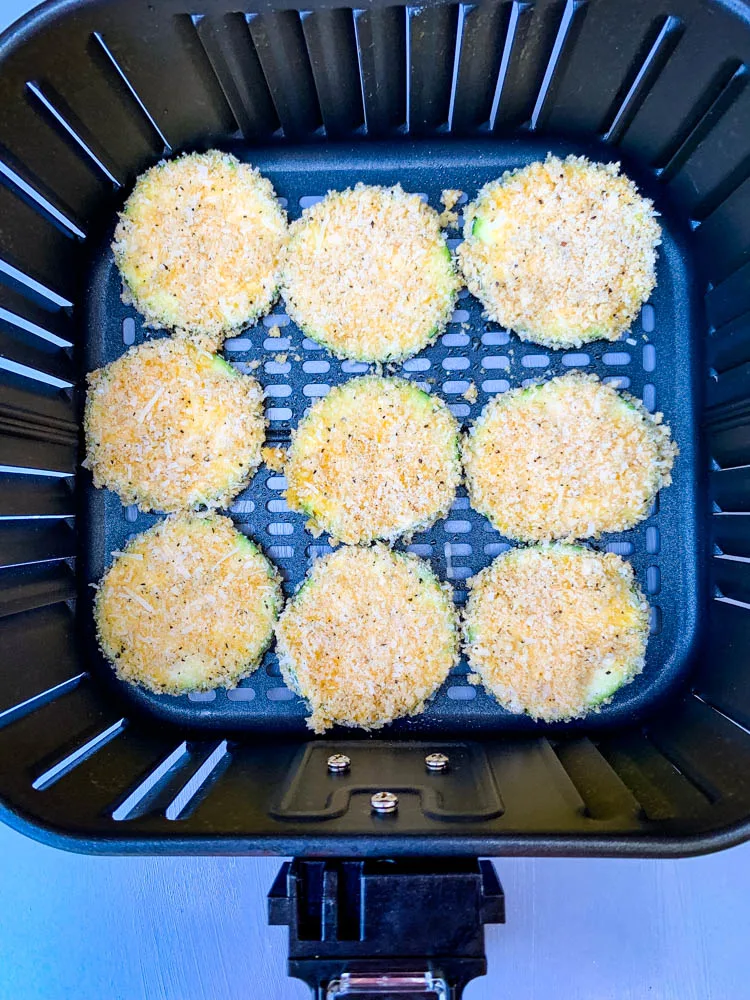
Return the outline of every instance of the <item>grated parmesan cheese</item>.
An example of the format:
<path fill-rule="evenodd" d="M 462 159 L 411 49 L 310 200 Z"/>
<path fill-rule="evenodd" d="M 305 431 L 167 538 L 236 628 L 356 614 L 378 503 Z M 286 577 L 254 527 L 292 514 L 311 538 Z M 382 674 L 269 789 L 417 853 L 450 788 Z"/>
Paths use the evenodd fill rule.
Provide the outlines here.
<path fill-rule="evenodd" d="M 224 506 L 247 485 L 260 463 L 265 430 L 262 391 L 254 378 L 242 375 L 221 359 L 184 340 L 163 338 L 134 347 L 109 365 L 89 374 L 84 424 L 86 440 L 86 466 L 91 470 L 95 487 L 113 489 L 126 504 L 138 504 L 142 510 L 172 511 L 200 506 Z"/>
<path fill-rule="evenodd" d="M 449 584 L 439 582 L 425 562 L 414 556 L 395 552 L 378 543 L 371 548 L 343 547 L 313 563 L 306 581 L 281 616 L 276 627 L 278 661 L 286 683 L 308 701 L 311 710 L 308 726 L 319 733 L 336 724 L 374 730 L 401 716 L 421 713 L 426 700 L 436 691 L 458 659 L 457 619 Z"/>
<path fill-rule="evenodd" d="M 312 519 L 308 526 L 314 533 L 326 532 L 345 543 L 358 544 L 381 538 L 392 540 L 406 532 L 421 530 L 448 513 L 461 479 L 458 424 L 445 403 L 403 379 L 362 376 L 336 387 L 325 397 L 317 401 L 294 433 L 285 469 L 288 486 L 286 496 L 289 508 L 308 514 Z"/>
<path fill-rule="evenodd" d="M 557 538 L 596 538 L 601 532 L 626 530 L 647 516 L 652 499 L 661 488 L 670 485 L 673 462 L 678 451 L 660 413 L 651 415 L 640 401 L 601 382 L 596 376 L 571 373 L 525 389 L 519 388 L 492 398 L 462 442 L 467 487 L 473 508 L 485 515 L 504 536 L 523 541 L 547 541 Z"/>
<path fill-rule="evenodd" d="M 662 239 L 652 202 L 642 197 L 632 181 L 619 173 L 619 164 L 590 163 L 585 157 L 568 156 L 564 161 L 549 154 L 545 162 L 537 162 L 517 171 L 506 171 L 501 178 L 483 187 L 465 212 L 464 241 L 457 254 L 469 290 L 481 300 L 488 317 L 514 330 L 523 339 L 553 347 L 577 347 L 596 339 L 615 340 L 628 329 L 655 286 L 655 249 Z"/>
<path fill-rule="evenodd" d="M 202 345 L 215 350 L 230 332 L 237 331 L 268 311 L 277 295 L 280 260 L 287 233 L 286 216 L 278 202 L 271 183 L 255 169 L 228 154 L 212 151 L 185 155 L 171 161 L 163 161 L 140 176 L 119 217 L 112 248 L 124 282 L 123 300 L 134 304 L 145 317 L 147 326 L 167 326 L 185 334 L 200 335 Z"/>
<path fill-rule="evenodd" d="M 256 545 L 235 529 L 230 519 L 216 514 L 202 515 L 178 514 L 170 517 L 132 539 L 123 553 L 118 554 L 96 590 L 95 616 L 101 649 L 121 679 L 159 693 L 180 694 L 194 690 L 209 690 L 217 686 L 231 687 L 257 667 L 272 638 L 273 626 L 283 603 L 278 573 Z"/>
<path fill-rule="evenodd" d="M 554 545 L 508 550 L 470 581 L 471 590 L 464 614 L 463 631 L 468 662 L 488 691 L 511 713 L 527 713 L 537 720 L 556 721 L 580 717 L 608 702 L 616 691 L 643 670 L 648 634 L 648 605 L 636 585 L 631 565 L 613 553 L 602 554 L 581 546 Z"/>
<path fill-rule="evenodd" d="M 387 188 L 359 184 L 353 189 L 333 193 L 303 212 L 302 218 L 292 223 L 282 277 L 282 289 L 289 316 L 310 336 L 339 357 L 365 361 L 386 361 L 407 358 L 435 340 L 451 317 L 459 285 L 450 252 L 441 232 L 437 214 L 415 194 L 407 194 L 398 186 Z"/>

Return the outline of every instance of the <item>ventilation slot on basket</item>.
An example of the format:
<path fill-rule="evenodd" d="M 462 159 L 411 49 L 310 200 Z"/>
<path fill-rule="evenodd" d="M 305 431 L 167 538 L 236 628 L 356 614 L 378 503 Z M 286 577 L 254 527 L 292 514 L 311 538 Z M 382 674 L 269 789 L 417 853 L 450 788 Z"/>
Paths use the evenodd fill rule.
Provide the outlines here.
<path fill-rule="evenodd" d="M 534 130 L 542 126 L 553 102 L 556 86 L 560 79 L 568 56 L 581 26 L 586 10 L 586 0 L 567 0 L 560 25 L 531 116 L 530 127 Z"/>
<path fill-rule="evenodd" d="M 212 784 L 221 774 L 228 765 L 231 759 L 228 749 L 228 744 L 226 740 L 222 740 L 215 748 L 168 806 L 165 812 L 166 819 L 177 820 L 192 814 L 207 793 Z"/>
<path fill-rule="evenodd" d="M 127 724 L 127 720 L 122 718 L 49 768 L 33 781 L 32 786 L 35 790 L 43 790 L 51 786 L 123 732 Z"/>
<path fill-rule="evenodd" d="M 142 816 L 154 805 L 155 801 L 168 783 L 186 764 L 190 756 L 188 750 L 187 743 L 183 742 L 156 767 L 112 812 L 112 818 L 116 821 L 122 821 Z"/>
<path fill-rule="evenodd" d="M 68 109 L 64 115 L 59 109 L 63 102 L 57 97 L 46 92 L 52 90 L 35 81 L 27 81 L 26 86 L 28 91 L 47 115 L 50 122 L 64 138 L 70 139 L 77 149 L 92 166 L 118 190 L 123 184 L 115 175 L 112 168 L 108 164 L 106 154 L 100 150 L 95 151 L 96 142 L 87 132 L 80 122 L 76 122 L 72 113 Z"/>
<path fill-rule="evenodd" d="M 611 124 L 603 136 L 605 141 L 616 143 L 624 134 L 649 91 L 664 68 L 684 31 L 684 25 L 678 17 L 669 14 L 665 19 L 642 64 L 638 69 L 633 80 L 615 113 Z"/>
<path fill-rule="evenodd" d="M 553 746 L 554 752 L 565 773 L 584 803 L 586 815 L 595 820 L 610 820 L 621 817 L 629 821 L 639 818 L 642 812 L 640 804 L 590 739 L 583 738 L 559 743 Z"/>
<path fill-rule="evenodd" d="M 0 729 L 20 719 L 78 687 L 82 680 L 88 676 L 86 672 L 81 673 L 11 707 L 0 712 Z"/>
<path fill-rule="evenodd" d="M 172 146 L 164 134 L 153 116 L 144 103 L 131 81 L 99 32 L 95 30 L 92 34 L 93 41 L 105 58 L 106 64 L 110 66 L 114 73 L 115 78 L 124 89 L 125 93 L 135 106 L 158 141 L 158 151 L 163 155 L 169 155 L 172 151 Z"/>
<path fill-rule="evenodd" d="M 20 166 L 15 167 L 6 162 L 9 154 L 5 153 L 5 159 L 0 158 L 0 173 L 14 193 L 64 232 L 78 238 L 84 239 L 86 235 L 85 231 L 77 221 L 73 221 L 72 214 L 68 209 L 61 205 L 55 195 L 49 192 L 43 195 L 39 189 L 40 185 L 38 181 L 33 182 L 22 175 Z"/>

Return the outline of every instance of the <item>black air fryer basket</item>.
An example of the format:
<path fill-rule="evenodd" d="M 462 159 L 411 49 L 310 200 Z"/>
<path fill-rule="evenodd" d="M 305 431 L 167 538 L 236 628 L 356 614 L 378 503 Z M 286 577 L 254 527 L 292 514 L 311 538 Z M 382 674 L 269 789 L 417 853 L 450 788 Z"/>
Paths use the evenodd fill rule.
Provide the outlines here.
<path fill-rule="evenodd" d="M 473 908 L 475 924 L 502 917 L 502 893 L 477 854 L 683 855 L 735 844 L 750 834 L 750 73 L 750 7 L 737 0 L 492 0 L 407 7 L 370 0 L 357 9 L 313 2 L 304 10 L 263 0 L 239 9 L 229 1 L 56 0 L 28 16 L 0 39 L 0 810 L 6 822 L 48 843 L 94 852 L 273 853 L 305 857 L 283 872 L 271 900 L 271 919 L 290 923 L 298 973 L 320 983 L 338 970 L 309 971 L 309 955 L 373 956 L 365 940 L 387 931 L 396 954 L 440 953 L 475 962 L 445 924 L 433 927 L 420 906 L 451 913 Z M 663 214 L 657 290 L 625 338 L 575 351 L 546 351 L 483 319 L 478 303 L 465 292 L 444 337 L 397 370 L 445 399 L 462 422 L 470 422 L 493 394 L 532 379 L 573 369 L 595 372 L 664 411 L 681 449 L 674 481 L 639 528 L 595 543 L 630 559 L 652 606 L 646 671 L 599 714 L 569 725 L 541 725 L 503 711 L 457 667 L 423 715 L 367 737 L 343 731 L 312 739 L 304 724 L 305 706 L 283 685 L 273 653 L 237 690 L 170 698 L 135 692 L 115 681 L 92 639 L 90 587 L 128 537 L 156 520 L 98 490 L 78 467 L 83 376 L 145 338 L 139 315 L 120 300 L 120 282 L 109 248 L 115 217 L 137 174 L 166 154 L 219 146 L 251 161 L 270 177 L 293 219 L 310 200 L 359 181 L 403 185 L 438 206 L 442 188 L 459 188 L 470 198 L 484 182 L 553 151 L 619 161 Z M 243 371 L 259 360 L 272 442 L 284 443 L 310 401 L 368 366 L 334 359 L 291 324 L 279 304 L 274 315 L 225 344 L 225 355 Z M 264 468 L 229 511 L 280 567 L 290 594 L 313 558 L 331 549 L 285 507 L 282 477 Z M 465 599 L 465 580 L 508 546 L 460 492 L 449 518 L 410 542 Z M 395 812 L 378 814 L 370 798 L 383 790 L 398 797 Z M 428 753 L 444 753 L 449 767 L 432 772 L 424 762 Z M 345 754 L 350 766 L 335 773 L 327 760 Z M 479 389 L 476 403 L 463 396 L 472 381 Z"/>

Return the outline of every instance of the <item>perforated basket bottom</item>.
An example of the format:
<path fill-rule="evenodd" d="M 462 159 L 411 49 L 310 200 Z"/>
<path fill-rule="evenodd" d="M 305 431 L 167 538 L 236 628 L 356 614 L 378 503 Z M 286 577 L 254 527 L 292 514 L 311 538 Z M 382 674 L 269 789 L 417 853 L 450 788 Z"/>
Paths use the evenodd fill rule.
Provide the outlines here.
<path fill-rule="evenodd" d="M 506 712 L 482 689 L 466 683 L 467 665 L 462 660 L 421 716 L 395 723 L 388 732 L 459 732 L 470 730 L 595 729 L 639 716 L 677 680 L 687 665 L 695 639 L 698 602 L 697 479 L 695 412 L 700 329 L 695 285 L 679 228 L 665 213 L 663 245 L 659 253 L 657 289 L 630 333 L 617 343 L 596 343 L 578 351 L 550 351 L 520 341 L 515 335 L 482 318 L 480 304 L 463 289 L 450 326 L 435 346 L 386 371 L 412 379 L 425 389 L 443 396 L 464 426 L 469 424 L 493 395 L 537 379 L 574 370 L 592 372 L 642 398 L 649 410 L 662 409 L 681 448 L 672 486 L 658 497 L 649 518 L 635 530 L 605 536 L 594 545 L 630 558 L 651 604 L 651 634 L 645 671 L 600 712 L 563 727 L 549 727 Z M 271 178 L 292 219 L 330 189 L 341 189 L 360 180 L 384 185 L 399 181 L 406 190 L 423 193 L 437 209 L 443 188 L 461 188 L 470 199 L 481 185 L 510 169 L 553 153 L 584 152 L 599 160 L 615 158 L 610 147 L 587 148 L 555 142 L 489 140 L 482 142 L 364 144 L 344 148 L 331 145 L 292 150 L 232 148 L 237 155 L 254 163 Z M 314 399 L 371 365 L 336 360 L 289 321 L 280 302 L 266 319 L 225 344 L 225 356 L 241 371 L 251 371 L 264 384 L 270 442 L 283 442 Z M 275 655 L 270 651 L 260 668 L 237 689 L 174 697 L 152 695 L 118 684 L 124 693 L 145 708 L 180 725 L 265 731 L 302 730 L 306 712 L 304 703 L 283 685 Z M 238 527 L 259 542 L 283 573 L 287 595 L 293 593 L 313 559 L 331 550 L 324 537 L 316 540 L 304 530 L 304 517 L 288 511 L 283 498 L 284 478 L 263 468 L 229 510 Z M 439 576 L 451 580 L 459 606 L 466 600 L 466 580 L 510 545 L 469 505 L 465 490 L 461 488 L 449 518 L 415 537 L 408 549 L 428 559 Z M 85 554 L 80 607 L 90 653 L 106 677 L 112 676 L 92 641 L 90 582 L 99 578 L 128 537 L 150 526 L 157 518 L 122 506 L 114 493 L 94 490 L 89 483 L 85 490 Z M 138 313 L 120 302 L 120 282 L 107 241 L 91 272 L 85 357 L 87 370 L 109 362 L 145 337 Z M 467 402 L 463 394 L 473 381 L 479 391 L 475 404 Z M 630 172 L 661 209 L 656 193 L 626 165 Z M 281 338 L 267 337 L 272 325 L 281 327 Z"/>

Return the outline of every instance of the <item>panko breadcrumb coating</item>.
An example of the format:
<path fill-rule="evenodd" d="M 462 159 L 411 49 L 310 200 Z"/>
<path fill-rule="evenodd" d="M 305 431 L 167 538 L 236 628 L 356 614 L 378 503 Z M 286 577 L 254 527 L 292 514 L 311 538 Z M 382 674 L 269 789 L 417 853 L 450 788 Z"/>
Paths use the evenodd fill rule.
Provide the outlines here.
<path fill-rule="evenodd" d="M 309 529 L 318 534 L 323 531 L 348 544 L 366 543 L 378 538 L 393 540 L 399 535 L 424 529 L 448 513 L 461 479 L 458 424 L 445 403 L 404 379 L 364 376 L 335 387 L 325 398 L 318 400 L 300 423 L 294 435 L 285 466 L 288 507 L 310 515 Z"/>
<path fill-rule="evenodd" d="M 659 489 L 671 484 L 671 470 L 678 450 L 660 413 L 650 414 L 640 401 L 600 381 L 596 376 L 571 373 L 525 389 L 519 388 L 492 398 L 463 441 L 463 458 L 468 493 L 473 507 L 486 516 L 504 536 L 522 541 L 548 541 L 553 539 L 597 537 L 601 532 L 626 530 L 647 516 L 651 502 Z"/>
<path fill-rule="evenodd" d="M 217 350 L 225 337 L 251 323 L 269 310 L 278 292 L 280 258 L 287 234 L 286 216 L 269 181 L 258 170 L 228 154 L 214 151 L 185 155 L 171 161 L 163 161 L 140 176 L 121 213 L 112 248 L 124 282 L 124 301 L 131 301 L 146 319 L 146 325 L 172 328 L 181 333 L 200 336 L 204 345 Z"/>
<path fill-rule="evenodd" d="M 121 679 L 156 692 L 177 695 L 192 691 L 235 686 L 239 680 L 255 670 L 271 641 L 274 625 L 282 604 L 280 581 L 275 568 L 252 541 L 235 529 L 230 519 L 223 516 L 176 514 L 132 539 L 123 552 L 115 553 L 115 560 L 97 588 L 94 609 L 100 648 Z"/>
<path fill-rule="evenodd" d="M 225 361 L 190 342 L 172 338 L 162 338 L 134 347 L 108 366 L 90 373 L 84 422 L 87 454 L 85 464 L 92 472 L 95 486 L 115 490 L 125 504 L 138 504 L 141 509 L 170 512 L 200 506 L 223 507 L 246 486 L 260 463 L 265 427 L 261 388 L 253 377 L 240 374 Z"/>
<path fill-rule="evenodd" d="M 325 346 L 338 357 L 370 362 L 400 360 L 415 354 L 437 338 L 452 315 L 459 282 L 436 212 L 414 194 L 406 194 L 399 185 L 389 188 L 358 184 L 354 189 L 329 193 L 324 199 L 304 211 L 302 217 L 292 224 L 283 270 L 282 291 L 289 315 L 307 335 Z"/>
<path fill-rule="evenodd" d="M 470 665 L 478 676 L 469 680 L 482 683 L 508 711 L 547 721 L 564 721 L 582 716 L 608 702 L 614 693 L 643 670 L 648 634 L 648 605 L 636 584 L 631 565 L 615 554 L 602 554 L 581 546 L 556 545 L 513 549 L 502 554 L 470 581 L 471 590 L 464 614 L 465 651 Z"/>
<path fill-rule="evenodd" d="M 656 247 L 662 239 L 652 202 L 640 196 L 634 183 L 620 172 L 619 163 L 591 163 L 584 157 L 568 156 L 564 161 L 550 154 L 544 162 L 537 162 L 518 170 L 505 172 L 500 179 L 486 185 L 465 211 L 464 241 L 457 253 L 469 290 L 480 299 L 488 317 L 515 331 L 523 339 L 554 348 L 578 347 L 594 339 L 615 340 L 630 326 L 655 286 Z"/>
<path fill-rule="evenodd" d="M 458 645 L 457 619 L 450 586 L 437 580 L 428 564 L 415 556 L 394 552 L 383 544 L 369 548 L 343 547 L 314 563 L 297 595 L 289 602 L 276 627 L 278 660 L 285 682 L 307 700 L 311 710 L 308 726 L 319 734 L 335 724 L 377 730 L 400 716 L 423 712 L 425 700 L 435 692 L 457 661 Z"/>

